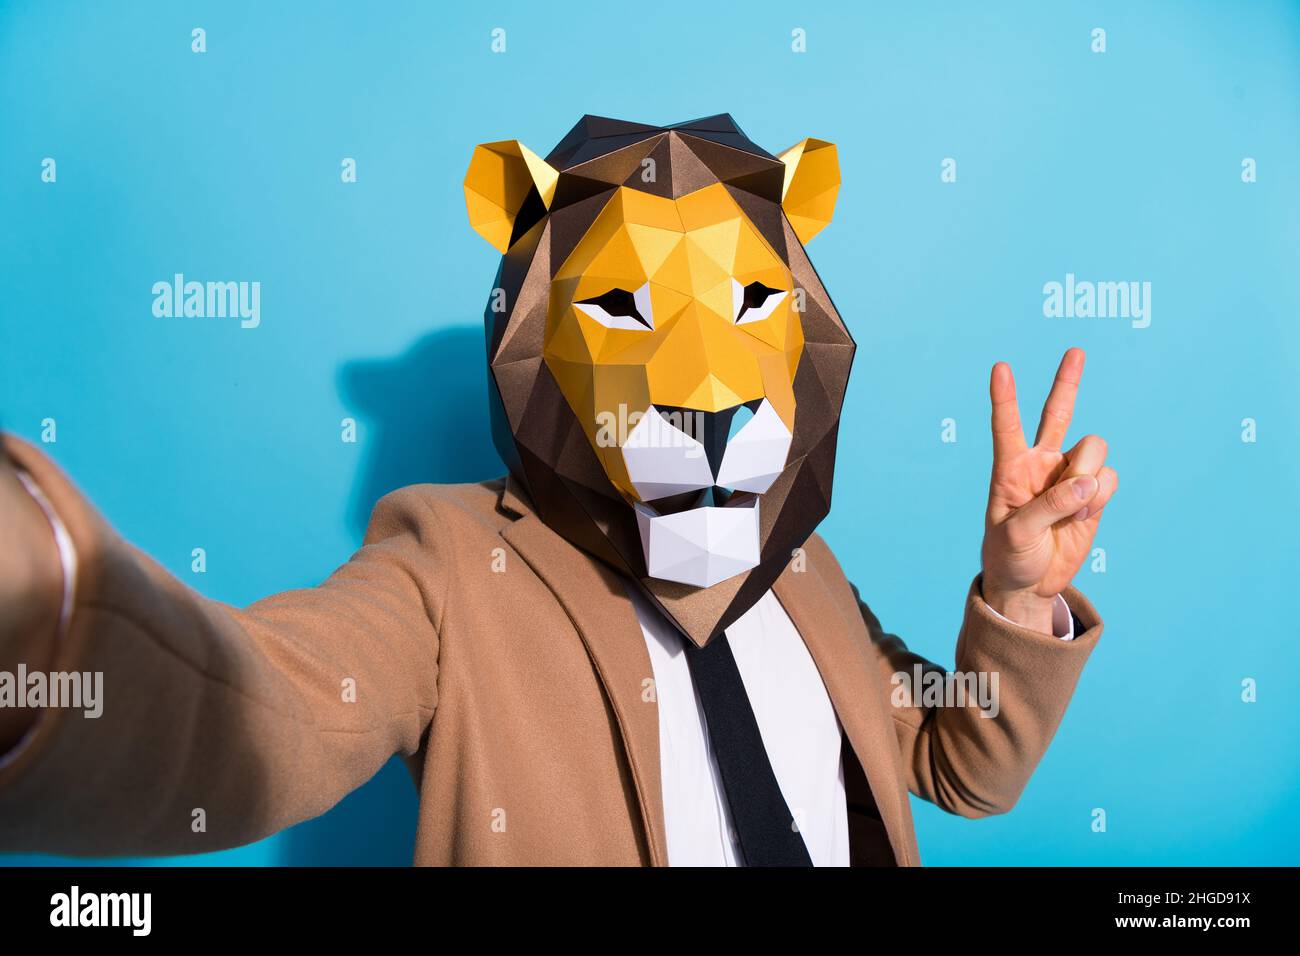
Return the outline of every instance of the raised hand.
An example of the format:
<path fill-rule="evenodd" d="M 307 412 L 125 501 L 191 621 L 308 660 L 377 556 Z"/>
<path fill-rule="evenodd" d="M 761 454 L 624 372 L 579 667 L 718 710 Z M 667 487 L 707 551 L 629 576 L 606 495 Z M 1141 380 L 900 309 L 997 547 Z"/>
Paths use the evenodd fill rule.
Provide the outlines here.
<path fill-rule="evenodd" d="M 1008 364 L 997 362 L 991 373 L 993 464 L 983 549 L 983 597 L 990 607 L 1024 627 L 1051 633 L 1053 599 L 1066 587 L 1088 555 L 1104 508 L 1119 485 L 1116 471 L 1105 465 L 1107 443 L 1098 435 L 1087 435 L 1065 454 L 1061 450 L 1071 420 L 1085 359 L 1082 349 L 1072 348 L 1065 353 L 1043 410 L 1034 446 L 1027 446 L 1022 430 L 1013 375 Z"/>

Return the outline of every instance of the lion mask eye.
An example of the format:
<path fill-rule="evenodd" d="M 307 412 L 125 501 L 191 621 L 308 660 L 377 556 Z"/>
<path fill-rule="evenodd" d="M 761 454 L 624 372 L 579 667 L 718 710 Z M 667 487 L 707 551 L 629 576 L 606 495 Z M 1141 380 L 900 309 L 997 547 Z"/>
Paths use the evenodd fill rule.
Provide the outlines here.
<path fill-rule="evenodd" d="M 611 289 L 599 296 L 575 302 L 574 307 L 607 328 L 617 329 L 644 330 L 654 328 L 649 287 L 647 282 L 634 293 L 618 288 Z"/>
<path fill-rule="evenodd" d="M 743 287 L 734 277 L 732 281 L 733 295 L 733 307 L 736 325 L 760 321 L 769 317 L 787 295 L 786 291 L 771 288 L 756 280 Z"/>

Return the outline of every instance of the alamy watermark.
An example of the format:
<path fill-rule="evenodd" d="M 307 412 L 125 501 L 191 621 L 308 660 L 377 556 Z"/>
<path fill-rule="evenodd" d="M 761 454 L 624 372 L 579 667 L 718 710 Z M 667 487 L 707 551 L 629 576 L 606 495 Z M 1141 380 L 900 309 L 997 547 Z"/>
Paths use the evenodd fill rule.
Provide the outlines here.
<path fill-rule="evenodd" d="M 647 429 L 641 439 L 646 447 L 683 447 L 687 458 L 704 456 L 705 413 L 693 410 L 679 410 L 646 412 L 641 410 L 629 411 L 627 404 L 620 403 L 617 411 L 603 410 L 596 413 L 597 432 L 594 440 L 598 447 L 625 447 L 629 437 L 647 414 L 657 414 L 663 426 Z"/>
<path fill-rule="evenodd" d="M 135 937 L 148 936 L 151 931 L 152 894 L 147 892 L 83 892 L 78 885 L 73 885 L 68 892 L 55 893 L 50 900 L 51 910 L 49 920 L 51 926 L 61 928 L 92 927 L 117 927 L 130 929 Z"/>
<path fill-rule="evenodd" d="M 1151 281 L 1100 281 L 1078 280 L 1074 273 L 1067 273 L 1064 283 L 1053 280 L 1043 284 L 1043 316 L 1050 318 L 1110 318 L 1129 319 L 1133 328 L 1147 328 L 1151 323 Z"/>
<path fill-rule="evenodd" d="M 260 281 L 187 281 L 182 273 L 175 273 L 171 281 L 161 280 L 152 285 L 153 303 L 152 312 L 155 317 L 215 318 L 240 318 L 240 327 L 248 330 L 260 326 Z"/>
<path fill-rule="evenodd" d="M 1000 711 L 999 672 L 946 672 L 916 664 L 911 671 L 897 671 L 891 677 L 891 704 L 897 708 L 916 706 L 931 708 L 972 707 L 978 709 L 982 718 L 996 718 Z"/>
<path fill-rule="evenodd" d="M 81 709 L 88 719 L 98 719 L 103 713 L 103 672 L 56 672 L 28 671 L 26 665 L 19 663 L 16 672 L 0 671 L 0 708 L 63 709 Z"/>

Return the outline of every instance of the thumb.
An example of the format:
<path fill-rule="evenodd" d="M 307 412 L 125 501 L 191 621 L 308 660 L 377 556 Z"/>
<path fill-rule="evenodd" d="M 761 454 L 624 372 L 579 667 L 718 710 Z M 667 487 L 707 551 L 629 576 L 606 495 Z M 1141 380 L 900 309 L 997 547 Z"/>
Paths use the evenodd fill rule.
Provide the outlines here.
<path fill-rule="evenodd" d="M 1098 480 L 1094 476 L 1086 475 L 1061 481 L 1018 510 L 1008 519 L 1008 523 L 1027 536 L 1040 534 L 1058 522 L 1073 517 L 1092 500 L 1099 488 Z"/>

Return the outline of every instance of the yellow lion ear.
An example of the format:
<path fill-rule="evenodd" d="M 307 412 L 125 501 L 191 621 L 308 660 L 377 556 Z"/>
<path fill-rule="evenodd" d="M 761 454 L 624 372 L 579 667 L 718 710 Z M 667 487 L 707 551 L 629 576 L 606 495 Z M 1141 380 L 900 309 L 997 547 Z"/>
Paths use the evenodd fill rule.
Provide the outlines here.
<path fill-rule="evenodd" d="M 800 241 L 806 244 L 831 221 L 841 181 L 837 150 L 834 144 L 813 138 L 807 138 L 778 155 L 785 165 L 782 207 Z"/>
<path fill-rule="evenodd" d="M 559 173 L 519 141 L 508 140 L 478 145 L 474 150 L 464 181 L 464 188 L 469 219 L 472 228 L 503 254 L 508 250 L 517 216 L 534 189 L 547 209 L 551 205 Z"/>

